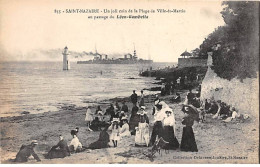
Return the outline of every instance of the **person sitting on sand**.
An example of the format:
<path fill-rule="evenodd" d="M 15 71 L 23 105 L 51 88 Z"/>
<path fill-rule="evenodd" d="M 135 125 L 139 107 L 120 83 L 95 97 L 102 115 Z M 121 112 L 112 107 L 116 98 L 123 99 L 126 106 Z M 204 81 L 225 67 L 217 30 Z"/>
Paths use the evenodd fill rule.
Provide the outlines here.
<path fill-rule="evenodd" d="M 71 134 L 73 138 L 72 139 L 69 145 L 68 145 L 70 153 L 74 153 L 82 151 L 82 145 L 79 140 L 77 136 L 76 135 L 72 133 L 73 134 Z"/>
<path fill-rule="evenodd" d="M 115 110 L 114 112 L 115 109 L 112 103 L 111 103 L 109 107 L 108 109 L 107 107 L 105 114 L 103 115 L 109 115 L 110 117 L 110 122 L 112 120 L 115 115 Z"/>
<path fill-rule="evenodd" d="M 87 107 L 87 108 L 85 120 L 87 125 L 87 130 L 92 131 L 92 129 L 90 129 L 91 121 L 93 120 L 93 116 L 92 112 L 89 105 L 88 107 Z"/>
<path fill-rule="evenodd" d="M 102 110 L 100 106 L 98 106 L 96 110 L 96 113 L 94 114 L 99 114 L 97 113 L 101 111 L 102 113 Z"/>
<path fill-rule="evenodd" d="M 215 101 L 211 101 L 210 106 L 208 110 L 206 110 L 207 113 L 212 114 L 216 114 L 218 110 L 219 106 Z"/>
<path fill-rule="evenodd" d="M 131 136 L 131 132 L 130 134 L 129 128 L 128 121 L 126 116 L 122 117 L 121 119 L 123 123 L 122 128 L 120 130 L 120 137 L 126 137 Z"/>
<path fill-rule="evenodd" d="M 62 135 L 59 136 L 59 141 L 57 145 L 53 146 L 51 149 L 45 157 L 45 158 L 50 159 L 59 158 L 63 158 L 70 155 L 70 153 L 67 143 L 64 139 Z"/>
<path fill-rule="evenodd" d="M 234 107 L 233 106 L 231 110 L 232 114 L 232 115 L 224 120 L 222 121 L 226 122 L 230 122 L 234 120 L 235 120 L 240 117 L 240 116 Z"/>
<path fill-rule="evenodd" d="M 112 133 L 110 135 L 110 139 L 113 143 L 114 147 L 117 147 L 118 141 L 120 138 L 119 134 L 120 130 L 119 123 L 119 118 L 113 118 L 111 126 L 107 129 L 110 130 L 112 130 Z"/>
<path fill-rule="evenodd" d="M 90 129 L 93 131 L 99 131 L 101 127 L 102 123 L 99 119 L 98 117 L 94 117 L 96 118 L 91 122 Z"/>
<path fill-rule="evenodd" d="M 38 146 L 38 144 L 37 140 L 33 140 L 30 145 L 22 145 L 18 153 L 17 154 L 15 159 L 14 162 L 27 162 L 29 157 L 32 155 L 38 162 L 41 161 L 37 154 L 35 153 L 34 149 L 37 144 Z"/>
<path fill-rule="evenodd" d="M 176 97 L 175 97 L 172 99 L 173 103 L 177 103 L 181 102 L 181 98 L 179 93 L 176 93 Z"/>
<path fill-rule="evenodd" d="M 102 130 L 99 135 L 99 139 L 96 141 L 92 143 L 87 147 L 90 149 L 97 149 L 108 148 L 109 146 L 108 144 L 110 139 L 109 138 L 109 134 L 107 132 L 107 127 L 103 126 L 102 128 L 101 126 L 101 130 Z"/>

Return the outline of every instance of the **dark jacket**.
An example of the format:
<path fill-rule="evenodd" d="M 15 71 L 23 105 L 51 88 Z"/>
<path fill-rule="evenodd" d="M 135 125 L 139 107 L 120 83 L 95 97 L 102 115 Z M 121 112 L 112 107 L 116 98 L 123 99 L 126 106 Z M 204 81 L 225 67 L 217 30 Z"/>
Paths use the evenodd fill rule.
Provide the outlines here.
<path fill-rule="evenodd" d="M 131 101 L 132 103 L 136 103 L 138 99 L 137 94 L 135 93 L 133 93 L 130 98 L 131 98 Z"/>
<path fill-rule="evenodd" d="M 34 151 L 34 147 L 31 145 L 22 145 L 19 151 L 16 156 L 15 160 L 13 161 L 18 162 L 26 162 L 28 161 L 28 157 L 30 157 L 32 155 L 37 161 L 41 161 L 37 154 Z"/>
<path fill-rule="evenodd" d="M 121 109 L 121 111 L 128 112 L 128 106 L 124 104 Z"/>

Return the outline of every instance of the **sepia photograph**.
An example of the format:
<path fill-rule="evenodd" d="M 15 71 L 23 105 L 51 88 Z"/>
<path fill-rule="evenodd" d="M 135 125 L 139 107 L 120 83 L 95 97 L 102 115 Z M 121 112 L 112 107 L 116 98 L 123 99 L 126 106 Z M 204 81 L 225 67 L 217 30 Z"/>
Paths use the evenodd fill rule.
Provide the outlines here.
<path fill-rule="evenodd" d="M 125 0 L 121 1 L 113 0 L 37 0 L 0 0 L 0 150 L 0 164 L 149 164 L 259 164 L 259 1 L 183 0 L 174 1 L 168 0 Z"/>

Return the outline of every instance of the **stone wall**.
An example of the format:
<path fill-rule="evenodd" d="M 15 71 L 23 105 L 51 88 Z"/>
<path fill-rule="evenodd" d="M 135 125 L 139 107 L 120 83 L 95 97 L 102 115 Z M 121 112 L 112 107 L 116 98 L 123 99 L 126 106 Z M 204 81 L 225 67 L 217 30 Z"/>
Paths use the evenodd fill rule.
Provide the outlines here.
<path fill-rule="evenodd" d="M 187 67 L 202 66 L 207 66 L 207 59 L 201 59 L 185 58 L 178 58 L 178 67 L 180 68 Z"/>
<path fill-rule="evenodd" d="M 208 69 L 201 86 L 201 100 L 209 99 L 220 100 L 226 103 L 235 107 L 240 113 L 244 113 L 256 116 L 257 118 L 259 111 L 259 88 L 258 84 L 259 82 L 259 78 L 260 77 L 251 79 L 251 78 L 244 79 L 242 83 L 239 79 L 235 78 L 231 80 L 230 81 L 219 77 L 217 75 L 209 66 Z"/>

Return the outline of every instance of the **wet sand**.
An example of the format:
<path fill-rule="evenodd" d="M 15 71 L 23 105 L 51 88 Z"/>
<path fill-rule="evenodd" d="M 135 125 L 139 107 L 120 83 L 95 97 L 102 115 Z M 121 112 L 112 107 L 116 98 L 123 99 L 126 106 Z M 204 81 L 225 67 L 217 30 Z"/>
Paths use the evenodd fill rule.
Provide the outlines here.
<path fill-rule="evenodd" d="M 64 105 L 60 111 L 56 112 L 50 112 L 39 114 L 32 114 L 15 117 L 11 117 L 1 118 L 0 127 L 1 125 L 1 163 L 14 163 L 9 160 L 14 158 L 22 144 L 30 144 L 30 140 L 38 140 L 39 145 L 35 148 L 35 152 L 40 156 L 41 162 L 37 162 L 31 158 L 27 163 L 45 164 L 60 163 L 72 164 L 73 163 L 83 164 L 92 163 L 117 163 L 121 164 L 130 163 L 194 163 L 258 163 L 259 143 L 259 123 L 258 118 L 251 118 L 244 122 L 224 123 L 219 120 L 214 120 L 208 115 L 205 123 L 195 123 L 193 128 L 199 152 L 183 152 L 179 150 L 170 150 L 169 154 L 162 151 L 162 155 L 156 153 L 153 160 L 146 156 L 151 148 L 144 148 L 134 147 L 134 136 L 131 136 L 124 144 L 120 140 L 117 148 L 112 147 L 104 149 L 94 150 L 86 150 L 85 152 L 74 154 L 66 158 L 49 160 L 42 157 L 53 145 L 57 144 L 59 135 L 62 134 L 67 141 L 71 140 L 70 130 L 79 127 L 79 131 L 78 138 L 84 146 L 88 146 L 92 142 L 97 140 L 100 132 L 91 132 L 87 131 L 85 120 L 85 116 L 86 108 L 72 105 Z M 176 136 L 179 142 L 181 142 L 182 132 L 181 120 L 184 115 L 181 110 L 181 104 L 173 104 L 168 101 L 173 95 L 161 97 L 174 111 L 176 122 Z M 152 103 L 155 96 L 148 96 L 144 99 L 150 121 L 150 130 L 152 127 L 153 119 L 151 115 L 152 111 Z M 121 106 L 122 97 L 100 102 L 101 107 L 103 111 L 108 107 L 110 102 L 118 101 Z M 124 99 L 131 111 L 132 105 L 129 101 L 129 98 Z M 186 94 L 183 93 L 181 95 L 183 99 Z"/>

